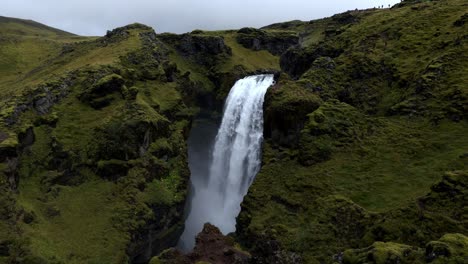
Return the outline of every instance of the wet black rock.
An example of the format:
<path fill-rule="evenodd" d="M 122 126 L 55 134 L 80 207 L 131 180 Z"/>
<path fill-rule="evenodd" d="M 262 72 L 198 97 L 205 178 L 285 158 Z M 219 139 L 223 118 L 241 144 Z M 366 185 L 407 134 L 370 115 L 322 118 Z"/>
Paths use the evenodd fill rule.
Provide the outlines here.
<path fill-rule="evenodd" d="M 266 50 L 275 55 L 280 55 L 286 51 L 289 47 L 295 46 L 299 44 L 299 38 L 297 34 L 293 32 L 281 31 L 275 32 L 252 28 L 241 28 L 237 33 L 236 41 L 247 48 L 258 51 L 259 50 Z"/>

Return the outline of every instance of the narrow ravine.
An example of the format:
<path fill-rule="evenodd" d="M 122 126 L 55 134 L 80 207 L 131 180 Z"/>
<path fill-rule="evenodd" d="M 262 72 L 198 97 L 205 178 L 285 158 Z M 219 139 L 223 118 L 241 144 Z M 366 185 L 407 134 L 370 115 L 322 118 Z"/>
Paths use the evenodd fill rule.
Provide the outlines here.
<path fill-rule="evenodd" d="M 274 75 L 262 75 L 250 76 L 237 81 L 231 90 L 226 100 L 223 117 L 215 139 L 209 131 L 212 126 L 202 123 L 192 131 L 191 140 L 189 140 L 189 163 L 191 171 L 191 192 L 187 219 L 185 223 L 185 229 L 178 246 L 187 252 L 193 248 L 196 234 L 202 230 L 203 224 L 208 222 L 216 226 L 225 234 L 235 231 L 236 218 L 240 211 L 240 205 L 261 165 L 261 146 L 263 138 L 263 104 L 266 91 L 274 82 Z M 196 157 L 191 155 L 202 155 Z"/>

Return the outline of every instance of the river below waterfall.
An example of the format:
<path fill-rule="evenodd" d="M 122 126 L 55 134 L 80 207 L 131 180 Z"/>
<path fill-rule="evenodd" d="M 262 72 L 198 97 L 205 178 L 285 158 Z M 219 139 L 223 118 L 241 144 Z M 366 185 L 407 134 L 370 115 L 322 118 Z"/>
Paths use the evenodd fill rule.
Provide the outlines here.
<path fill-rule="evenodd" d="M 204 224 L 208 222 L 216 226 L 225 234 L 235 231 L 236 218 L 240 211 L 240 205 L 261 165 L 261 146 L 263 138 L 263 104 L 266 91 L 274 82 L 274 75 L 262 75 L 250 76 L 237 81 L 230 91 L 225 103 L 221 124 L 208 119 L 198 119 L 194 124 L 188 141 L 189 153 L 189 164 L 191 172 L 191 186 L 189 200 L 187 206 L 187 217 L 184 231 L 179 242 L 179 247 L 185 251 L 190 251 L 195 243 L 195 236 L 201 231 Z"/>

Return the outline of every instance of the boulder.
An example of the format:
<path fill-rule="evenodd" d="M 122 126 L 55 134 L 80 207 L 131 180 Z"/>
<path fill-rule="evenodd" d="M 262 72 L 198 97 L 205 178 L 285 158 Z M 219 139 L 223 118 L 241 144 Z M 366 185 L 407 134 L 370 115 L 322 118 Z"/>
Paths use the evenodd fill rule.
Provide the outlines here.
<path fill-rule="evenodd" d="M 93 85 L 89 88 L 84 91 L 80 94 L 79 99 L 83 102 L 87 103 L 95 109 L 99 109 L 109 105 L 113 100 L 113 93 L 118 92 L 122 93 L 123 91 L 125 80 L 119 75 L 114 73 L 105 76 L 101 78 Z"/>
<path fill-rule="evenodd" d="M 425 254 L 427 262 L 448 263 L 462 263 L 468 259 L 468 237 L 462 234 L 446 234 L 437 241 L 433 241 L 429 242 L 426 246 Z"/>
<path fill-rule="evenodd" d="M 192 252 L 185 255 L 176 249 L 170 249 L 165 251 L 150 261 L 150 264 L 185 264 L 208 263 L 244 264 L 250 263 L 250 254 L 239 249 L 235 246 L 233 238 L 223 235 L 218 228 L 208 223 L 207 222 L 204 226 L 202 231 L 196 236 L 196 245 Z"/>

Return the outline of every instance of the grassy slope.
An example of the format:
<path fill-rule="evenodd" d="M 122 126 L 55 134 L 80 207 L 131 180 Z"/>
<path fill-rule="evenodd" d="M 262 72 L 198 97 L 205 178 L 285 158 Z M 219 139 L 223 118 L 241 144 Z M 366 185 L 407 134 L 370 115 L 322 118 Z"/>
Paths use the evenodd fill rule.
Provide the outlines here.
<path fill-rule="evenodd" d="M 463 14 L 463 1 L 441 1 L 397 9 L 357 12 L 360 22 L 356 24 L 342 24 L 331 18 L 308 23 L 297 22 L 267 27 L 271 31 L 288 29 L 298 32 L 306 49 L 325 41 L 344 47 L 345 52 L 335 59 L 336 71 L 324 77 L 322 70 L 309 70 L 294 84 L 287 78 L 283 78 L 282 96 L 273 98 L 272 106 L 301 114 L 303 102 L 313 105 L 337 96 L 342 88 L 351 85 L 351 97 L 347 102 L 355 107 L 367 126 L 356 120 L 341 120 L 332 110 L 326 118 L 353 132 L 348 140 L 339 137 L 330 139 L 323 135 L 296 147 L 279 146 L 274 140 L 266 140 L 263 167 L 247 196 L 240 219 L 244 234 L 250 242 L 272 237 L 283 245 L 286 250 L 300 253 L 306 262 L 331 262 L 331 256 L 347 248 L 366 247 L 374 242 L 372 221 L 387 221 L 389 231 L 417 224 L 411 213 L 407 218 L 398 214 L 414 205 L 415 199 L 429 192 L 431 185 L 440 180 L 443 172 L 464 169 L 466 162 L 462 157 L 468 146 L 466 139 L 467 126 L 465 120 L 457 123 L 443 119 L 450 114 L 460 115 L 460 106 L 452 107 L 454 94 L 466 94 L 466 41 L 460 46 L 452 45 L 464 34 L 466 27 L 453 27 L 453 22 Z M 184 152 L 183 135 L 188 126 L 185 115 L 191 111 L 182 103 L 187 83 L 164 81 L 155 68 L 157 78 L 131 77 L 142 72 L 139 66 L 122 62 L 121 58 L 139 50 L 142 44 L 138 35 L 148 29 L 131 29 L 129 37 L 104 43 L 102 39 L 78 37 L 30 22 L 1 18 L 0 22 L 9 26 L 1 27 L 0 64 L 0 100 L 8 106 L 24 99 L 24 95 L 38 89 L 38 85 L 71 73 L 79 80 L 71 86 L 69 95 L 42 117 L 31 111 L 24 113 L 19 123 L 13 127 L 0 126 L 0 131 L 10 135 L 0 146 L 17 144 L 16 135 L 33 124 L 36 142 L 21 158 L 19 193 L 1 197 L 0 210 L 8 196 L 16 199 L 19 218 L 13 229 L 0 220 L 0 234 L 21 233 L 25 241 L 19 244 L 25 253 L 52 261 L 68 263 L 125 263 L 130 230 L 135 230 L 158 217 L 151 214 L 148 206 L 178 206 L 184 198 L 183 153 L 179 153 L 163 166 L 162 178 L 153 178 L 138 170 L 132 171 L 117 181 L 98 176 L 96 165 L 122 161 L 102 159 L 95 152 L 103 136 L 95 133 L 104 128 L 116 134 L 120 134 L 118 127 L 142 121 L 161 125 L 161 134 L 170 133 L 155 140 L 150 147 L 157 157 L 146 157 L 124 162 L 130 164 L 161 163 L 165 153 Z M 236 42 L 236 32 L 229 31 L 196 33 L 222 37 L 233 53 L 209 68 L 204 67 L 178 53 L 174 47 L 169 47 L 169 61 L 175 63 L 181 74 L 190 70 L 190 82 L 200 84 L 206 92 L 217 88 L 207 76 L 233 72 L 240 65 L 248 72 L 260 69 L 279 69 L 279 58 L 266 51 L 251 51 Z M 112 93 L 113 103 L 98 110 L 79 100 L 81 93 L 93 85 L 101 74 L 121 73 L 127 85 L 139 91 L 134 99 L 125 99 L 118 93 Z M 391 66 L 396 78 L 410 84 L 403 87 L 397 82 L 389 82 L 370 67 L 357 69 L 371 74 L 362 79 L 350 77 L 363 56 L 373 61 Z M 46 164 L 63 150 L 67 153 L 76 177 L 66 184 L 53 182 L 61 179 L 61 171 Z M 408 112 L 401 111 L 392 117 L 386 116 L 395 104 L 402 103 L 406 106 L 419 99 L 430 117 L 408 117 Z M 432 235 L 417 230 L 416 242 L 390 236 L 384 240 L 421 246 L 448 228 L 443 221 Z M 300 164 L 301 157 L 323 144 L 318 150 L 330 152 L 329 158 L 310 166 Z M 417 83 L 424 81 L 432 95 L 423 99 L 415 92 Z M 32 224 L 22 223 L 25 212 L 35 214 Z M 351 234 L 355 224 L 367 234 Z M 312 92 L 310 87 L 319 86 L 326 90 L 320 93 Z M 358 215 L 351 214 L 348 223 L 339 216 L 348 216 L 348 209 Z M 460 232 L 460 223 L 455 220 L 453 230 Z M 56 125 L 44 124 L 43 120 L 57 120 Z M 163 128 L 168 120 L 173 121 L 167 131 Z M 58 142 L 59 148 L 51 151 L 53 142 Z M 2 171 L 7 171 L 7 163 L 0 163 Z M 2 112 L 11 110 L 3 104 Z M 9 183 L 0 180 L 2 188 Z M 442 215 L 435 212 L 434 220 Z M 400 40 L 394 36 L 402 32 Z M 377 104 L 368 104 L 376 98 Z M 426 16 L 435 17 L 428 22 Z"/>
<path fill-rule="evenodd" d="M 467 161 L 463 156 L 468 147 L 466 120 L 456 122 L 445 120 L 436 125 L 428 118 L 407 116 L 417 114 L 440 120 L 453 114 L 464 116 L 463 109 L 467 109 L 467 42 L 458 40 L 466 38 L 466 25 L 457 28 L 452 24 L 466 13 L 466 4 L 462 1 L 435 1 L 398 8 L 351 12 L 360 22 L 340 24 L 333 17 L 308 23 L 296 22 L 273 25 L 265 28 L 270 30 L 281 29 L 294 30 L 303 36 L 302 47 L 306 49 L 326 43 L 344 49 L 340 56 L 333 58 L 336 67 L 329 71 L 313 65 L 295 84 L 285 81 L 275 90 L 270 90 L 271 102 L 266 108 L 284 109 L 279 100 L 290 100 L 283 103 L 300 112 L 299 104 L 288 102 L 294 99 L 294 95 L 280 97 L 278 91 L 299 85 L 311 96 L 315 94 L 326 101 L 331 97 L 338 97 L 370 116 L 363 115 L 359 117 L 368 125 L 363 127 L 349 116 L 343 119 L 333 111 L 326 114 L 324 126 L 330 126 L 323 136 L 320 131 L 311 134 L 311 141 L 307 141 L 302 131 L 299 147 L 278 146 L 277 139 L 267 139 L 264 149 L 264 165 L 246 196 L 240 218 L 240 236 L 245 235 L 244 242 L 252 247 L 256 241 L 277 240 L 287 250 L 299 253 L 307 263 L 331 263 L 333 255 L 348 247 L 367 247 L 374 241 L 364 239 L 364 234 L 373 232 L 372 223 L 365 219 L 387 219 L 391 230 L 404 230 L 414 223 L 421 225 L 419 232 L 425 233 L 425 226 L 412 216 L 400 216 L 395 224 L 389 215 L 413 206 L 416 200 L 430 192 L 431 186 L 440 181 L 446 171 L 466 170 Z M 414 235 L 413 240 L 397 235 L 379 239 L 420 246 L 441 236 L 441 231 L 466 233 L 466 219 L 432 223 L 433 234 Z M 342 196 L 366 212 L 360 216 L 347 216 L 347 205 L 339 205 Z M 298 162 L 313 150 L 316 157 L 325 152 L 330 156 L 307 167 Z M 397 112 L 397 116 L 389 117 L 390 108 L 400 103 L 419 107 L 419 112 Z M 377 63 L 369 69 L 359 64 L 360 55 Z M 394 79 L 378 69 L 379 65 L 391 65 Z M 331 131 L 349 129 L 353 133 L 338 138 Z M 428 81 L 425 92 L 418 92 L 418 84 Z M 356 232 L 345 238 L 339 238 L 347 232 Z M 459 94 L 458 100 L 448 94 Z M 433 218 L 446 217 L 441 213 Z M 329 215 L 335 213 L 336 217 L 329 219 Z M 458 104 L 458 110 L 450 106 Z M 431 66 L 438 69 L 431 72 Z M 454 222 L 458 228 L 452 229 Z"/>
<path fill-rule="evenodd" d="M 0 72 L 2 76 L 0 83 L 3 87 L 14 84 L 18 79 L 22 79 L 28 72 L 49 60 L 59 55 L 62 47 L 65 43 L 71 43 L 88 39 L 81 37 L 28 20 L 18 19 L 14 18 L 0 17 L 0 35 L 2 36 L 0 48 Z M 2 98 L 12 91 L 2 89 L 0 92 Z"/>
<path fill-rule="evenodd" d="M 12 193 L 15 203 L 17 218 L 11 226 L 0 226 L 2 239 L 12 239 L 18 249 L 14 252 L 10 243 L 10 256 L 0 256 L 0 261 L 25 261 L 29 258 L 56 263 L 126 263 L 129 243 L 136 232 L 148 222 L 172 221 L 169 215 L 160 220 L 148 207 L 154 207 L 162 212 L 168 208 L 173 212 L 182 209 L 185 197 L 186 172 L 184 135 L 189 125 L 187 121 L 192 111 L 185 106 L 182 93 L 187 81 L 167 82 L 161 74 L 161 67 L 146 66 L 147 54 L 141 52 L 142 43 L 139 34 L 149 32 L 147 28 L 128 29 L 128 37 L 86 38 L 76 36 L 29 21 L 6 18 L 0 20 L 3 25 L 0 33 L 4 42 L 0 47 L 4 60 L 1 64 L 0 93 L 3 117 L 9 116 L 16 105 L 22 104 L 46 93 L 43 87 L 54 87 L 70 77 L 69 94 L 51 108 L 46 115 L 38 116 L 35 110 L 30 109 L 21 114 L 18 122 L 12 126 L 1 121 L 0 130 L 10 136 L 1 142 L 1 146 L 18 146 L 17 134 L 29 127 L 33 128 L 35 141 L 31 148 L 20 156 L 21 164 L 18 171 L 19 183 L 17 194 Z M 104 139 L 100 131 L 107 129 L 129 129 L 140 122 L 149 122 L 157 126 L 156 139 L 149 147 L 149 151 L 158 155 L 156 159 L 150 155 L 130 161 L 112 160 L 102 158 L 99 149 Z M 209 34 L 226 36 L 226 44 L 232 48 L 232 57 L 216 66 L 221 70 L 228 72 L 238 64 L 251 71 L 261 68 L 279 68 L 278 58 L 265 51 L 255 52 L 244 48 L 235 42 L 234 33 L 218 32 L 205 32 Z M 113 92 L 107 96 L 113 100 L 109 106 L 97 109 L 80 99 L 84 91 L 88 90 L 103 76 L 112 73 L 123 74 L 127 86 L 122 89 L 138 92 L 133 100 Z M 207 77 L 209 70 L 181 56 L 171 47 L 165 46 L 170 52 L 168 61 L 175 62 L 180 73 L 192 71 L 189 82 L 202 84 L 203 90 L 212 91 L 214 86 Z M 109 164 L 126 164 L 131 167 L 147 166 L 148 161 L 163 165 L 157 168 L 162 174 L 156 178 L 136 169 L 117 180 L 110 180 L 96 169 Z M 143 60 L 134 65 L 124 60 L 129 54 Z M 32 223 L 24 221 L 25 215 L 32 216 Z M 177 230 L 179 223 L 172 223 L 171 230 Z M 3 163 L 1 169 L 6 173 L 8 165 Z M 116 135 L 126 132 L 117 130 L 110 133 Z M 71 177 L 66 175 L 68 170 L 72 170 Z M 125 142 L 132 139 L 119 138 Z M 172 122 L 166 129 L 168 121 Z"/>
<path fill-rule="evenodd" d="M 96 130 L 129 118 L 137 122 L 138 118 L 127 116 L 132 114 L 121 95 L 111 95 L 114 99 L 111 105 L 97 110 L 78 99 L 81 93 L 95 82 L 95 78 L 119 70 L 122 57 L 131 52 L 138 52 L 142 46 L 139 34 L 149 30 L 137 28 L 130 30 L 127 37 L 115 40 L 77 37 L 73 35 L 28 21 L 12 19 L 1 19 L 2 27 L 0 33 L 5 42 L 0 47 L 2 54 L 0 93 L 3 111 L 7 109 L 4 102 L 13 105 L 25 99 L 23 95 L 42 89 L 39 85 L 71 75 L 75 80 L 70 88 L 70 94 L 53 107 L 47 115 L 40 117 L 31 109 L 21 115 L 20 122 L 12 126 L 1 125 L 0 130 L 10 134 L 10 138 L 2 142 L 2 146 L 16 137 L 16 133 L 27 127 L 34 126 L 35 141 L 31 148 L 20 156 L 21 164 L 18 174 L 20 181 L 15 197 L 18 220 L 9 230 L 0 229 L 0 240 L 13 239 L 14 244 L 10 244 L 10 257 L 1 256 L 0 261 L 22 261 L 43 259 L 49 263 L 121 263 L 128 261 L 127 248 L 131 239 L 130 233 L 143 226 L 152 219 L 159 221 L 149 207 L 156 204 L 170 207 L 176 203 L 183 206 L 185 185 L 184 158 L 180 156 L 171 157 L 167 166 L 170 171 L 159 179 L 148 178 L 148 184 L 154 186 L 145 190 L 135 186 L 136 182 L 145 182 L 145 173 L 135 173 L 118 181 L 112 181 L 97 175 L 96 169 L 87 166 L 98 161 L 95 152 Z M 158 123 L 165 118 L 159 112 L 169 111 L 177 105 L 178 109 L 183 109 L 185 105 L 179 105 L 181 96 L 176 85 L 171 85 L 164 82 L 141 79 L 134 89 L 142 91 L 135 100 L 135 106 L 148 122 Z M 182 144 L 173 153 L 184 150 L 183 133 L 189 123 L 182 120 L 172 122 L 170 138 L 164 141 L 169 148 Z M 52 182 L 64 173 L 62 165 L 50 165 L 57 156 L 57 150 L 74 157 L 67 170 L 74 170 L 71 182 L 60 183 Z M 33 216 L 33 223 L 22 222 L 22 211 Z M 53 120 L 54 125 L 42 124 L 37 120 Z M 65 44 L 72 46 L 71 50 L 61 52 Z M 20 235 L 13 235 L 12 230 L 19 230 Z M 158 105 L 158 110 L 151 108 L 154 104 Z M 51 149 L 54 144 L 61 150 Z M 100 41 L 109 41 L 105 45 Z M 19 248 L 13 251 L 13 245 Z"/>
<path fill-rule="evenodd" d="M 233 54 L 232 58 L 219 68 L 224 72 L 228 72 L 232 70 L 236 65 L 242 65 L 249 71 L 254 71 L 258 69 L 279 69 L 279 59 L 268 52 L 263 50 L 257 51 L 253 51 L 245 48 L 237 43 L 235 33 L 227 33 L 222 35 L 224 38 L 226 43 L 232 50 Z"/>

